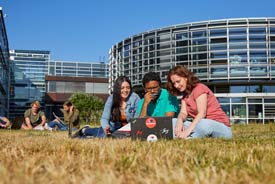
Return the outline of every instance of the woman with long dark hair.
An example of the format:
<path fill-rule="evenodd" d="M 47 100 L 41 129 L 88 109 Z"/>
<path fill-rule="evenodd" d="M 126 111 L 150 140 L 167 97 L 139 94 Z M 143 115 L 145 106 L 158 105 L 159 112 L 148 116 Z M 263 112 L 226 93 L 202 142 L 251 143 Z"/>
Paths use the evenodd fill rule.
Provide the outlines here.
<path fill-rule="evenodd" d="M 101 125 L 101 128 L 96 128 L 84 127 L 79 131 L 75 135 L 75 137 L 81 136 L 85 136 L 104 137 L 109 135 L 115 132 L 115 131 L 129 123 L 130 120 L 135 117 L 138 117 L 137 111 L 137 107 L 140 100 L 138 95 L 132 91 L 132 86 L 130 81 L 126 76 L 121 76 L 116 79 L 113 88 L 113 94 L 109 96 L 105 104 L 104 110 L 100 121 Z"/>

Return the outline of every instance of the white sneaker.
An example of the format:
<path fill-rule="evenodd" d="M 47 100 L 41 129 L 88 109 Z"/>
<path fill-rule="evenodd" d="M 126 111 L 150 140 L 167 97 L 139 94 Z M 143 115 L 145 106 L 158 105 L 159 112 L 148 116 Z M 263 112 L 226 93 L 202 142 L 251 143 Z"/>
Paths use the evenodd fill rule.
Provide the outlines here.
<path fill-rule="evenodd" d="M 46 123 L 44 127 L 45 131 L 46 130 L 52 131 L 54 129 L 50 127 L 49 127 L 47 123 Z"/>

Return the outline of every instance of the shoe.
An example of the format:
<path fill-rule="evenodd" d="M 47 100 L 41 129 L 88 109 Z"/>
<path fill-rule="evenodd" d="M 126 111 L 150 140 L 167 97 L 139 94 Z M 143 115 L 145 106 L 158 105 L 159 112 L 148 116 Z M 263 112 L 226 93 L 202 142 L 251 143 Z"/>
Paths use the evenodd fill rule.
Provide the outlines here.
<path fill-rule="evenodd" d="M 37 126 L 33 128 L 33 130 L 37 130 L 42 131 L 46 129 L 41 125 L 37 125 Z"/>
<path fill-rule="evenodd" d="M 90 126 L 89 125 L 85 125 L 85 126 L 76 131 L 71 137 L 72 138 L 83 138 L 87 136 L 84 134 L 86 128 L 90 128 Z"/>
<path fill-rule="evenodd" d="M 52 128 L 49 126 L 48 126 L 47 122 L 44 127 L 45 131 L 46 130 L 52 131 L 54 129 Z"/>

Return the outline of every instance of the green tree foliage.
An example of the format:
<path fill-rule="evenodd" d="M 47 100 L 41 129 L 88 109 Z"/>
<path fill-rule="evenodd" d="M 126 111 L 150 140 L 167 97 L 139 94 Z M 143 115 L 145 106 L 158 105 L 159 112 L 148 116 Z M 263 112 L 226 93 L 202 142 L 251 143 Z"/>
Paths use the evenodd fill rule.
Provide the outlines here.
<path fill-rule="evenodd" d="M 100 98 L 96 96 L 88 94 L 82 93 L 74 93 L 70 98 L 70 100 L 74 105 L 80 112 L 80 116 L 81 122 L 85 122 L 85 124 L 89 124 L 94 123 L 95 125 L 99 124 L 99 122 L 104 106 L 104 101 Z"/>

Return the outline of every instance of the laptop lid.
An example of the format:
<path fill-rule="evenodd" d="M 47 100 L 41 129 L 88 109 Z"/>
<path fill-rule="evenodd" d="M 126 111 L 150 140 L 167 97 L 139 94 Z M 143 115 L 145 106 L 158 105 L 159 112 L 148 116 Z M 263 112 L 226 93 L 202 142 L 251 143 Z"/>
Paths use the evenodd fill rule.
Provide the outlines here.
<path fill-rule="evenodd" d="M 134 118 L 131 122 L 131 138 L 133 139 L 137 139 L 146 140 L 150 142 L 153 142 L 158 140 L 159 139 L 173 139 L 173 134 L 172 117 L 146 117 L 142 118 Z"/>
<path fill-rule="evenodd" d="M 58 117 L 53 111 L 53 115 L 61 124 L 65 125 L 63 121 L 62 121 L 60 117 Z"/>

